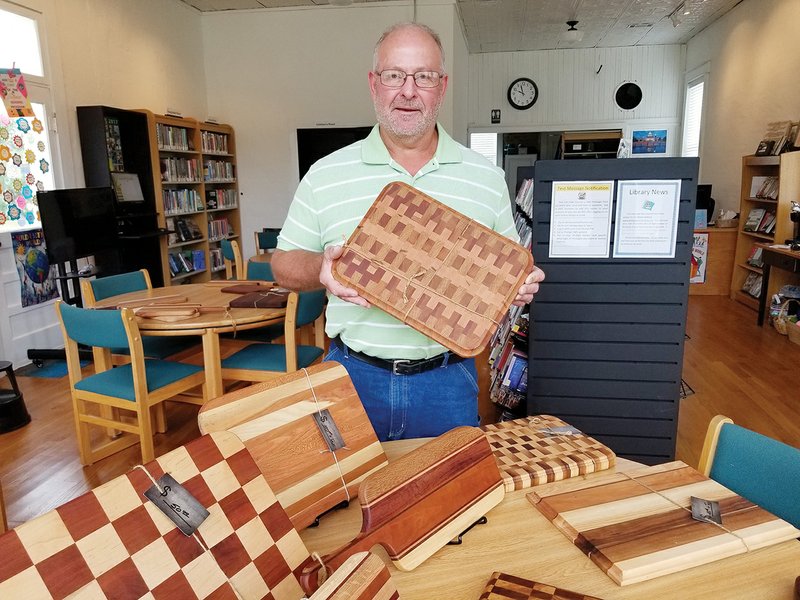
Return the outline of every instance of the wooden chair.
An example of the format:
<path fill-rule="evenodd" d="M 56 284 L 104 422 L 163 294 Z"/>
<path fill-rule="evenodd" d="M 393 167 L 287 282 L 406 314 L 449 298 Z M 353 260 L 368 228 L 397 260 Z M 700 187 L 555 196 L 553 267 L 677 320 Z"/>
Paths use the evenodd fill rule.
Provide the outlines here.
<path fill-rule="evenodd" d="M 83 306 L 87 308 L 94 308 L 97 302 L 114 296 L 140 290 L 153 289 L 147 268 L 136 271 L 94 279 L 80 279 Z M 197 351 L 200 347 L 200 338 L 196 336 L 143 336 L 142 341 L 145 357 L 163 359 L 181 354 L 190 350 Z M 114 364 L 124 364 L 130 361 L 128 346 L 111 349 Z"/>
<path fill-rule="evenodd" d="M 2 487 L 0 485 L 0 533 L 5 532 L 8 528 L 7 516 L 6 513 L 5 504 L 2 491 Z"/>
<path fill-rule="evenodd" d="M 276 248 L 278 236 L 281 230 L 277 228 L 265 228 L 261 231 L 257 231 L 254 233 L 256 253 L 259 254 L 263 254 L 268 251 Z"/>
<path fill-rule="evenodd" d="M 226 278 L 230 280 L 235 280 L 242 279 L 244 274 L 243 267 L 243 260 L 238 243 L 234 240 L 222 239 L 220 243 L 225 266 Z"/>
<path fill-rule="evenodd" d="M 287 372 L 292 372 L 312 364 L 324 354 L 324 315 L 325 289 L 290 294 L 287 303 L 284 330 L 285 344 L 251 344 L 221 361 L 223 379 L 249 381 L 265 381 Z M 312 324 L 314 332 L 314 345 L 310 345 L 299 343 L 298 329 Z"/>
<path fill-rule="evenodd" d="M 743 497 L 795 526 L 800 528 L 800 449 L 793 447 L 734 424 L 732 420 L 722 415 L 717 415 L 710 421 L 699 463 L 698 470 Z"/>
<path fill-rule="evenodd" d="M 156 425 L 162 430 L 164 420 L 163 403 L 194 387 L 205 386 L 203 367 L 181 363 L 154 359 L 145 359 L 142 346 L 142 340 L 134 313 L 130 309 L 112 310 L 96 310 L 79 308 L 57 301 L 56 310 L 64 337 L 75 425 L 82 465 L 88 465 L 136 443 L 140 443 L 143 463 L 154 459 L 152 409 L 156 408 Z M 78 351 L 78 343 L 96 349 L 95 374 L 86 377 L 82 374 Z M 125 432 L 119 436 L 94 448 L 91 443 L 90 425 Z M 129 364 L 110 368 L 110 350 L 125 346 L 129 348 L 131 360 Z M 203 404 L 203 398 L 185 396 L 179 400 L 195 404 Z M 99 415 L 89 409 L 94 404 L 99 408 Z"/>

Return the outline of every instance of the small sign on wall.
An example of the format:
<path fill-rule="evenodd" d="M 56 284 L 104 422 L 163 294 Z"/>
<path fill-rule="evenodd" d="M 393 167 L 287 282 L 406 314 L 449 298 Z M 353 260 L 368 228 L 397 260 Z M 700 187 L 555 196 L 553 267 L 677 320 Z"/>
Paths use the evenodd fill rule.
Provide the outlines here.
<path fill-rule="evenodd" d="M 499 109 L 492 109 L 491 112 L 491 123 L 494 124 L 499 124 L 501 121 L 501 110 Z"/>

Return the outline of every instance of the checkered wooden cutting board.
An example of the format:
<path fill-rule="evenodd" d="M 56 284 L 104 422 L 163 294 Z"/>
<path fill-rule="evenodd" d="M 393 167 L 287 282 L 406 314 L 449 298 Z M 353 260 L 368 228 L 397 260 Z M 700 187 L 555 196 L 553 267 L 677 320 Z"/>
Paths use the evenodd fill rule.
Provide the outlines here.
<path fill-rule="evenodd" d="M 334 264 L 333 275 L 341 283 L 356 290 L 371 303 L 464 357 L 475 356 L 485 347 L 533 266 L 533 258 L 528 250 L 404 183 L 392 182 L 385 187 L 348 240 L 342 255 Z"/>
<path fill-rule="evenodd" d="M 539 415 L 482 426 L 497 461 L 507 492 L 607 469 L 614 465 L 616 456 L 612 450 L 584 433 L 569 435 L 549 435 L 545 430 L 552 427 L 564 427 L 568 424 L 553 416 Z"/>
<path fill-rule="evenodd" d="M 143 466 L 156 481 L 167 471 L 211 512 L 196 532 L 203 546 L 193 537 L 187 537 L 142 494 L 154 484 L 143 470 L 138 468 L 0 536 L 0 598 L 25 598 L 160 599 L 231 598 L 279 600 L 298 600 L 303 594 L 293 571 L 309 556 L 307 550 L 246 449 L 234 434 L 223 432 L 206 435 Z"/>
<path fill-rule="evenodd" d="M 578 593 L 499 572 L 494 572 L 479 600 L 601 600 L 597 597 Z"/>
<path fill-rule="evenodd" d="M 399 593 L 391 578 L 388 568 L 378 556 L 369 552 L 362 552 L 352 556 L 339 567 L 322 585 L 311 597 L 310 600 L 395 600 L 399 599 Z"/>

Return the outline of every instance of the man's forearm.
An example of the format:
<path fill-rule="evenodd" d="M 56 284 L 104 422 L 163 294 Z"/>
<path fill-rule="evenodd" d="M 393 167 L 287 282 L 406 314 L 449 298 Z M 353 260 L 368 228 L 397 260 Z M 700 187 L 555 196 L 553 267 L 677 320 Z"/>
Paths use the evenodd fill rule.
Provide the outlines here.
<path fill-rule="evenodd" d="M 320 272 L 323 258 L 323 254 L 300 250 L 293 250 L 287 251 L 275 250 L 271 262 L 272 270 L 277 282 L 280 286 L 299 291 L 304 290 L 317 289 L 321 287 L 320 278 Z"/>

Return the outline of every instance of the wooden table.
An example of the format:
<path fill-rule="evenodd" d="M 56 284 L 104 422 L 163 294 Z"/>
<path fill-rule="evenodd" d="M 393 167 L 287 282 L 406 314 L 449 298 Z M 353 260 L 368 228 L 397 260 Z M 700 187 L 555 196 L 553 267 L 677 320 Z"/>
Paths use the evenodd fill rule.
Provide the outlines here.
<path fill-rule="evenodd" d="M 202 336 L 207 399 L 218 397 L 224 393 L 222 379 L 219 334 L 239 330 L 256 328 L 283 321 L 285 314 L 285 308 L 232 308 L 215 312 L 205 312 L 196 317 L 174 322 L 167 322 L 142 318 L 137 319 L 139 328 L 144 335 L 164 336 L 193 335 Z M 97 308 L 117 307 L 120 302 L 153 299 L 168 296 L 184 296 L 187 303 L 197 303 L 204 307 L 226 307 L 235 294 L 225 293 L 221 291 L 226 285 L 233 285 L 237 282 L 210 282 L 158 288 L 133 292 L 105 299 L 97 303 Z"/>
<path fill-rule="evenodd" d="M 446 546 L 412 572 L 401 572 L 389 567 L 403 600 L 477 600 L 494 570 L 610 600 L 658 598 L 670 599 L 715 600 L 792 599 L 795 578 L 800 574 L 800 542 L 794 540 L 655 579 L 622 587 L 617 585 L 531 505 L 525 496 L 531 490 L 520 490 L 507 494 L 503 502 L 487 514 L 488 524 L 477 526 L 467 533 L 461 546 Z M 355 536 L 360 528 L 360 508 L 355 500 L 347 509 L 323 516 L 319 528 L 302 530 L 301 535 L 308 549 L 324 555 Z M 382 444 L 390 461 L 420 444 L 423 440 L 405 440 Z M 641 465 L 618 458 L 617 471 L 627 470 Z M 389 562 L 382 547 L 373 550 Z"/>
<path fill-rule="evenodd" d="M 763 325 L 768 300 L 771 296 L 770 289 L 770 280 L 771 268 L 774 267 L 790 273 L 800 273 L 800 252 L 782 248 L 775 248 L 768 244 L 754 244 L 762 249 L 762 257 L 763 265 L 762 272 L 763 276 L 759 300 L 757 325 Z M 789 281 L 784 277 L 779 283 L 783 284 Z"/>

